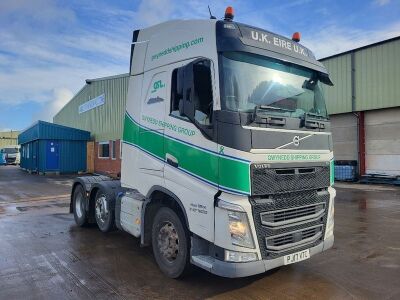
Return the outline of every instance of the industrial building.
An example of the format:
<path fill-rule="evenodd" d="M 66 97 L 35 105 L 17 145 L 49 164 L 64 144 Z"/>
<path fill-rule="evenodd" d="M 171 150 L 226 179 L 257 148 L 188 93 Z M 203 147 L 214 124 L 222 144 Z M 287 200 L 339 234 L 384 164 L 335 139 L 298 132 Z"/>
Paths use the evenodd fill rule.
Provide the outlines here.
<path fill-rule="evenodd" d="M 3 131 L 5 132 L 0 132 L 0 149 L 6 146 L 14 145 L 18 145 L 17 140 L 19 133 L 19 131 Z"/>
<path fill-rule="evenodd" d="M 112 176 L 118 176 L 121 169 L 121 140 L 123 129 L 123 119 L 125 112 L 125 106 L 128 87 L 128 73 L 109 77 L 89 80 L 86 80 L 86 85 L 53 117 L 53 122 L 57 124 L 85 130 L 90 132 L 92 141 L 87 144 L 87 171 L 92 172 L 106 174 Z"/>
<path fill-rule="evenodd" d="M 49 173 L 77 173 L 86 171 L 86 148 L 87 142 L 90 138 L 90 133 L 86 131 L 41 121 L 39 121 L 19 134 L 18 138 L 18 142 L 21 146 L 21 152 L 20 167 L 30 172 L 40 173 L 44 174 Z"/>
<path fill-rule="evenodd" d="M 335 160 L 354 161 L 358 164 L 358 175 L 375 174 L 390 176 L 400 176 L 400 36 L 392 39 L 387 40 L 321 59 L 322 63 L 326 66 L 335 85 L 331 87 L 324 87 L 328 110 L 331 120 Z"/>
<path fill-rule="evenodd" d="M 331 117 L 335 160 L 356 164 L 356 175 L 372 174 L 391 175 L 400 175 L 400 86 L 399 82 L 400 74 L 400 37 L 387 40 L 321 59 L 329 71 L 331 78 L 334 83 L 334 87 L 324 86 L 328 111 Z M 88 143 L 88 171 L 113 175 L 119 175 L 121 162 L 120 143 L 122 135 L 129 73 L 110 77 L 88 80 L 86 84 L 54 118 L 54 123 L 90 131 L 93 142 Z"/>

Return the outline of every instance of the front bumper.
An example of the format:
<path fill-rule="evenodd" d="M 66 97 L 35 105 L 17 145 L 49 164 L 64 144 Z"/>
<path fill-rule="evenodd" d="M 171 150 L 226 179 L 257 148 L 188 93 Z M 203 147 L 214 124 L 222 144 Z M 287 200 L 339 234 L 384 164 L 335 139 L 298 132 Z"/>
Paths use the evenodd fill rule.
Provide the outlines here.
<path fill-rule="evenodd" d="M 197 260 L 191 260 L 194 264 L 209 271 L 210 272 L 219 276 L 233 278 L 240 277 L 244 277 L 266 272 L 267 271 L 284 265 L 284 256 L 273 259 L 254 261 L 255 262 L 233 263 L 227 262 L 214 259 L 208 260 L 207 264 L 203 264 Z M 310 248 L 310 257 L 321 252 L 330 249 L 333 245 L 334 241 L 334 237 L 333 235 L 328 238 L 316 246 Z"/>

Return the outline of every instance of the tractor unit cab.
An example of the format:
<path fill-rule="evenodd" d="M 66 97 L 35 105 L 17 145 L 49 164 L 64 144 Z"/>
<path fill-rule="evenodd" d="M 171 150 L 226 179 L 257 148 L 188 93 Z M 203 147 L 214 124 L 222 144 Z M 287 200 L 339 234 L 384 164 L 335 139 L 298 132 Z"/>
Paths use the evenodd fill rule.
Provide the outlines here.
<path fill-rule="evenodd" d="M 219 275 L 229 277 L 249 276 L 283 265 L 300 261 L 333 246 L 333 209 L 334 202 L 332 137 L 322 89 L 323 84 L 332 85 L 327 71 L 310 50 L 299 43 L 300 34 L 296 33 L 289 39 L 268 31 L 233 21 L 233 10 L 228 8 L 224 19 L 170 21 L 144 29 L 134 31 L 131 52 L 130 75 L 123 134 L 121 183 L 117 193 L 105 192 L 94 201 L 109 214 L 114 214 L 117 227 L 141 238 L 142 245 L 152 245 L 156 261 L 164 273 L 171 277 L 180 277 L 191 263 Z M 95 184 L 86 189 L 88 195 Z M 90 210 L 90 204 L 86 204 L 86 210 Z"/>

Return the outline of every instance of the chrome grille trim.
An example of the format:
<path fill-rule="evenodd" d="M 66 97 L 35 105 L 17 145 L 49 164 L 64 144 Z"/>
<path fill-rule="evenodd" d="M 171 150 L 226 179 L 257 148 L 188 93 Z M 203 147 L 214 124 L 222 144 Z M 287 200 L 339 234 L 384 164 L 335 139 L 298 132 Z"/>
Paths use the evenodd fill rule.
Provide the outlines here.
<path fill-rule="evenodd" d="M 279 227 L 287 225 L 292 225 L 299 222 L 316 220 L 323 216 L 326 209 L 326 205 L 323 201 L 318 203 L 299 207 L 278 210 L 272 211 L 264 212 L 260 214 L 262 224 L 268 227 Z M 322 209 L 318 209 L 318 207 L 322 207 Z M 271 219 L 270 221 L 267 219 Z"/>
<path fill-rule="evenodd" d="M 309 227 L 299 230 L 279 235 L 268 238 L 265 239 L 266 246 L 268 250 L 275 252 L 280 252 L 289 250 L 295 248 L 300 247 L 304 245 L 313 243 L 322 237 L 324 226 L 322 225 L 316 225 L 318 226 Z"/>

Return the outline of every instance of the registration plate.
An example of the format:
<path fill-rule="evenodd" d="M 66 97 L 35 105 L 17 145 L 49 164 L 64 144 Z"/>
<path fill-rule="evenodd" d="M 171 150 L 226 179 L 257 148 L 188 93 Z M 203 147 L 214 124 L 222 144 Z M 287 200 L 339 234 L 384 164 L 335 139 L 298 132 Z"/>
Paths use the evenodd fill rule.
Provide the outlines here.
<path fill-rule="evenodd" d="M 286 265 L 302 261 L 307 259 L 310 257 L 309 250 L 310 249 L 305 249 L 307 250 L 300 251 L 292 254 L 286 255 L 284 257 L 284 265 Z"/>

